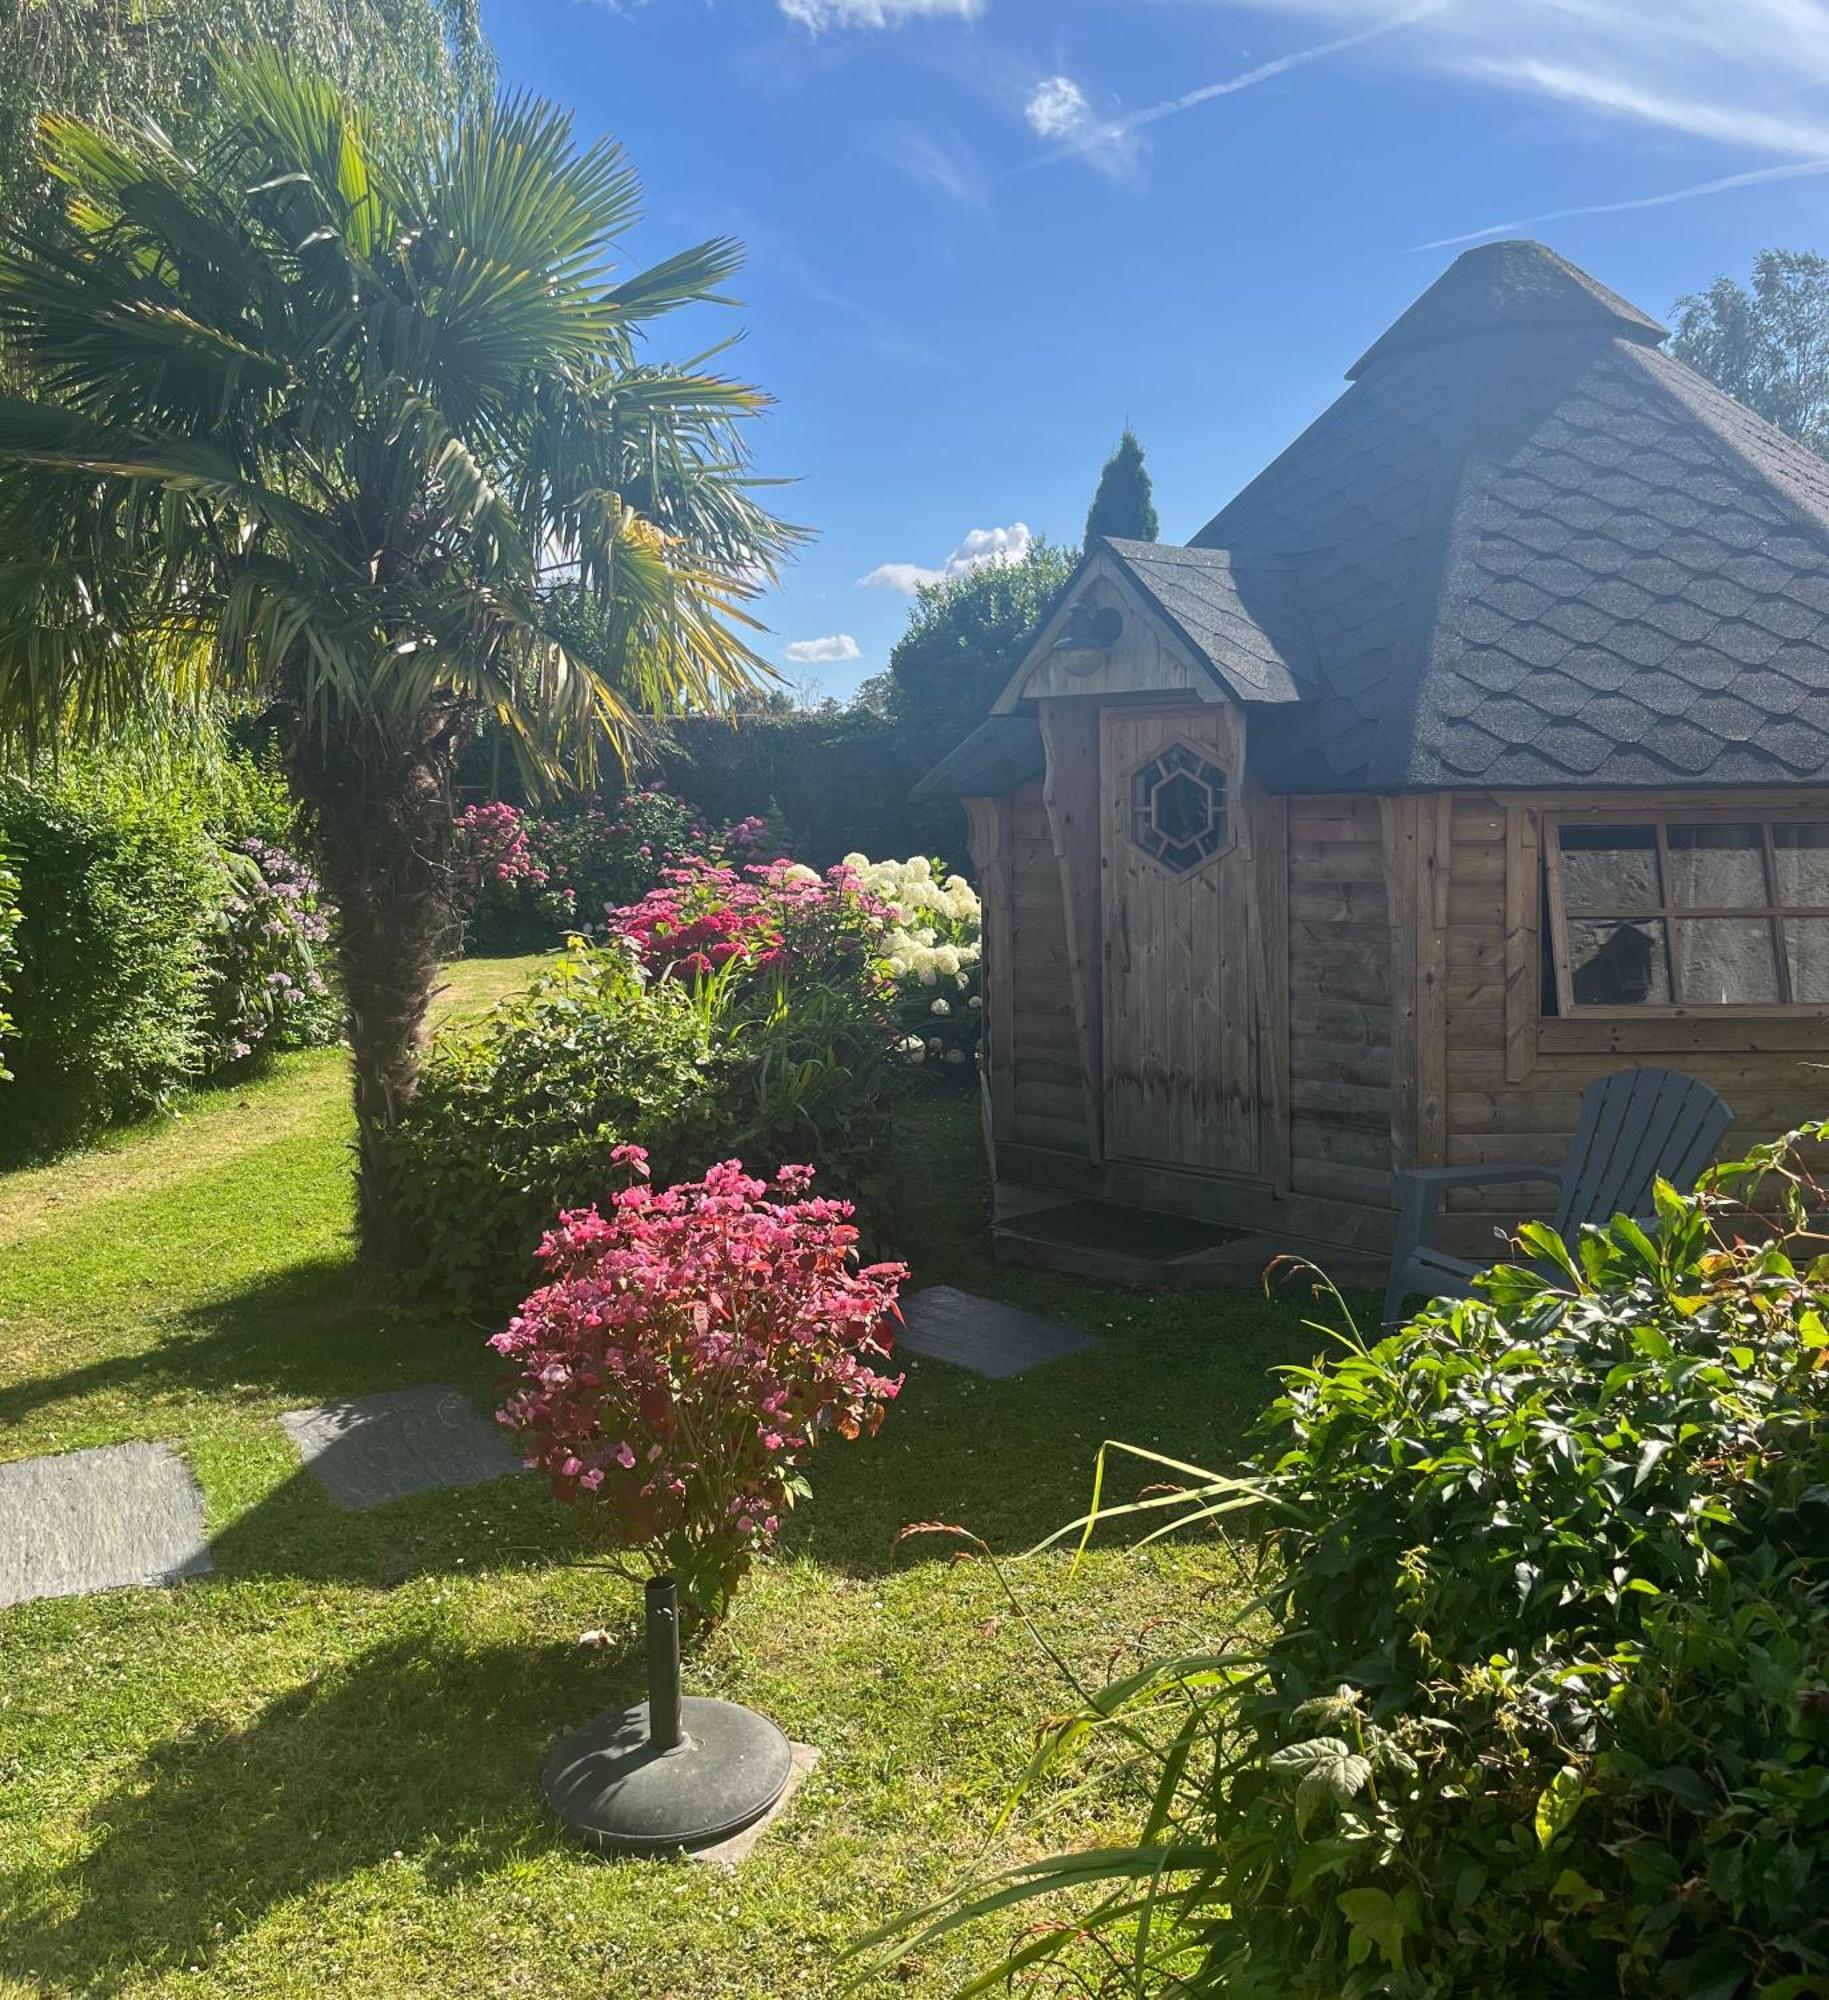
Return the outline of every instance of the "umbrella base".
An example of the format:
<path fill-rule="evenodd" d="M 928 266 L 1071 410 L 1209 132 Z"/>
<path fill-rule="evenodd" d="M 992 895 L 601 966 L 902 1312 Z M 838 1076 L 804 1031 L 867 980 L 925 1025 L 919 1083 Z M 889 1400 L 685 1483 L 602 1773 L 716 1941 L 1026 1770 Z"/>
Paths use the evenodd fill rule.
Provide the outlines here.
<path fill-rule="evenodd" d="M 792 1772 L 792 1749 L 783 1732 L 767 1718 L 740 1705 L 710 1698 L 686 1697 L 681 1703 L 684 1739 L 673 1748 L 659 1751 L 651 1740 L 646 1702 L 601 1716 L 559 1741 L 542 1772 L 542 1791 L 555 1816 L 589 1843 L 606 1853 L 661 1853 L 714 1845 L 756 1823 L 780 1800 Z"/>

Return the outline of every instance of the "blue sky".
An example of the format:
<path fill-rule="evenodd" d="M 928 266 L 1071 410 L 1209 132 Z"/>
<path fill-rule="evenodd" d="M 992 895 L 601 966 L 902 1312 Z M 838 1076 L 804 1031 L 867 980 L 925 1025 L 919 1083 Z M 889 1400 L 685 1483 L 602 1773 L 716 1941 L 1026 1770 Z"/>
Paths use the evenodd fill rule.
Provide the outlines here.
<path fill-rule="evenodd" d="M 1537 235 L 1654 314 L 1770 244 L 1821 249 L 1829 187 L 1829 0 L 928 0 L 484 0 L 507 81 L 571 103 L 585 132 L 614 132 L 644 175 L 650 209 L 630 255 L 644 262 L 709 234 L 734 233 L 750 246 L 740 314 L 700 314 L 668 334 L 681 345 L 746 327 L 735 365 L 779 399 L 759 438 L 762 470 L 795 479 L 780 504 L 819 536 L 766 606 L 766 651 L 794 681 L 844 696 L 880 666 L 906 619 L 914 577 L 1018 547 L 1028 533 L 1075 541 L 1100 463 L 1128 418 L 1147 448 L 1165 539 L 1183 539 L 1340 391 L 1343 369 L 1476 233 Z"/>

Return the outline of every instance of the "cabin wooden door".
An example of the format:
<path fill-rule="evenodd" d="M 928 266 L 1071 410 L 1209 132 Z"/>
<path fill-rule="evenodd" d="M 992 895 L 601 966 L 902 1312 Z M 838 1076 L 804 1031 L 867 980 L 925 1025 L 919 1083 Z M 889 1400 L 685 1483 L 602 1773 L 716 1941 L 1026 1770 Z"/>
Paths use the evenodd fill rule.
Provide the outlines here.
<path fill-rule="evenodd" d="M 1218 704 L 1162 710 L 1109 707 L 1101 715 L 1104 1131 L 1108 1156 L 1190 1170 L 1256 1176 L 1260 1171 L 1260 1066 L 1254 1051 L 1250 947 L 1257 934 L 1250 899 L 1251 847 L 1240 783 L 1241 743 L 1239 719 Z"/>

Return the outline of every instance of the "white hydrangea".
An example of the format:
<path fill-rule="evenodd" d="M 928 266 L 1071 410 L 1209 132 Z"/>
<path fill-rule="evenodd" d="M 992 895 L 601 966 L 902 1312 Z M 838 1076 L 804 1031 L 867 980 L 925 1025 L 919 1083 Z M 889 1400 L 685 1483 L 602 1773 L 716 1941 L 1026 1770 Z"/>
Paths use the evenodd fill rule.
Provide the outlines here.
<path fill-rule="evenodd" d="M 949 1002 L 943 997 L 937 997 L 931 1004 L 930 1013 L 938 1017 L 946 1017 L 951 1015 L 952 1010 Z"/>

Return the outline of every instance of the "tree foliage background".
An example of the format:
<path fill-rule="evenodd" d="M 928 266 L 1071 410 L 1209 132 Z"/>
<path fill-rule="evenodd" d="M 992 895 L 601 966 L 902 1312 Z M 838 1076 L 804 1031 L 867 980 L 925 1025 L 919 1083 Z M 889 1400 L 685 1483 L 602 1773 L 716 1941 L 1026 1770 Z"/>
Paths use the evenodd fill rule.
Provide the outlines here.
<path fill-rule="evenodd" d="M 1749 287 L 1723 275 L 1706 289 L 1678 300 L 1670 351 L 1766 419 L 1819 452 L 1829 452 L 1829 259 L 1815 253 L 1773 248 L 1759 253 Z"/>
<path fill-rule="evenodd" d="M 495 66 L 480 23 L 480 0 L 6 0 L 0 7 L 0 211 L 15 217 L 22 205 L 49 193 L 49 182 L 37 160 L 33 132 L 47 110 L 103 123 L 209 115 L 217 99 L 208 87 L 212 55 L 237 46 L 281 47 L 299 65 L 348 89 L 367 106 L 395 121 L 446 113 L 488 94 Z"/>

